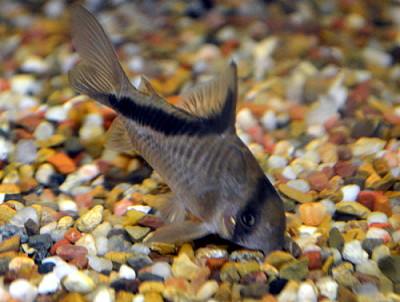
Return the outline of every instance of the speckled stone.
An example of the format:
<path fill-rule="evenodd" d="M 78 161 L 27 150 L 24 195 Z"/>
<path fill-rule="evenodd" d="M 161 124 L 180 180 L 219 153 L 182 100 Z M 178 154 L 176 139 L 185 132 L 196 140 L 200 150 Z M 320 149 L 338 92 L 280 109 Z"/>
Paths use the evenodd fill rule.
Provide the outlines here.
<path fill-rule="evenodd" d="M 79 218 L 76 222 L 76 226 L 80 231 L 85 233 L 89 233 L 96 228 L 97 224 L 98 225 L 102 222 L 103 216 L 103 207 L 100 205 L 96 205 L 90 210 Z"/>
<path fill-rule="evenodd" d="M 290 262 L 282 265 L 279 271 L 280 278 L 284 278 L 284 279 L 300 281 L 306 278 L 306 277 L 308 273 L 308 262 L 309 262 L 308 258 L 303 258 L 303 259 L 295 261 Z"/>

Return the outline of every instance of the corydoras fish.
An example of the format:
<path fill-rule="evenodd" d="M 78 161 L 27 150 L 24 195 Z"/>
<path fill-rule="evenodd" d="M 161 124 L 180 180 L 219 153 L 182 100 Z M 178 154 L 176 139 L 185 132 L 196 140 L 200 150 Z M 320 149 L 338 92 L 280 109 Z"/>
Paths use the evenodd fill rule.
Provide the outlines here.
<path fill-rule="evenodd" d="M 87 10 L 76 5 L 72 10 L 71 23 L 72 41 L 82 61 L 69 74 L 69 82 L 79 93 L 84 94 L 115 110 L 118 114 L 108 132 L 106 147 L 120 151 L 136 149 L 151 166 L 161 175 L 172 191 L 159 211 L 169 224 L 157 230 L 149 240 L 167 242 L 180 242 L 200 238 L 208 234 L 217 233 L 223 238 L 250 249 L 261 250 L 265 253 L 282 248 L 285 229 L 285 217 L 282 201 L 273 186 L 266 177 L 252 153 L 236 134 L 235 123 L 237 96 L 237 74 L 236 67 L 233 63 L 222 73 L 209 82 L 194 88 L 181 96 L 179 106 L 172 105 L 157 94 L 148 81 L 142 78 L 140 86 L 136 89 L 131 83 L 121 66 L 114 50 L 102 27 Z M 199 219 L 187 220 L 185 215 L 189 212 Z"/>

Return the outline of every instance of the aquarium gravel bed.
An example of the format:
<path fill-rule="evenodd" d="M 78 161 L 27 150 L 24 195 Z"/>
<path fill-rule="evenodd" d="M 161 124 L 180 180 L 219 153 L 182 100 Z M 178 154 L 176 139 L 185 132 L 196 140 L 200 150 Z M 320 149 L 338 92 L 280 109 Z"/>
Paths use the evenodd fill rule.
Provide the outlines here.
<path fill-rule="evenodd" d="M 239 98 L 236 125 L 238 135 L 249 147 L 284 201 L 287 223 L 286 235 L 291 248 L 266 255 L 234 245 L 214 235 L 181 244 L 143 243 L 144 238 L 165 224 L 155 209 L 161 195 L 170 191 L 164 181 L 136 152 L 120 153 L 104 148 L 105 134 L 116 116 L 115 112 L 74 91 L 68 82 L 67 72 L 80 60 L 71 43 L 68 14 L 72 1 L 4 1 L 0 9 L 0 301 L 136 301 L 263 301 L 400 301 L 400 4 L 395 1 L 330 0 L 316 1 L 218 1 L 103 1 L 91 0 L 79 2 L 94 14 L 110 36 L 124 68 L 133 84 L 138 85 L 142 75 L 171 103 L 176 104 L 181 93 L 196 84 L 210 79 L 233 61 L 237 63 Z"/>

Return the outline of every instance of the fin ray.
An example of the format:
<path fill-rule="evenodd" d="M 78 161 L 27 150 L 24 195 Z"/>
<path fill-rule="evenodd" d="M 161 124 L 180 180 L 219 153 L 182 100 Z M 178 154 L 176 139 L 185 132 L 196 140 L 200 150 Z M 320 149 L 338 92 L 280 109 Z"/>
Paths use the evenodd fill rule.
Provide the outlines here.
<path fill-rule="evenodd" d="M 212 127 L 219 129 L 227 130 L 231 132 L 235 131 L 236 104 L 237 102 L 237 69 L 236 64 L 232 62 L 226 70 L 214 78 L 214 79 L 193 88 L 182 94 L 178 104 L 188 112 L 196 116 L 208 119 Z"/>
<path fill-rule="evenodd" d="M 167 224 L 166 226 L 161 227 L 154 232 L 149 236 L 145 238 L 144 243 L 152 242 L 156 242 L 177 243 L 185 242 L 200 238 L 205 236 L 211 233 L 208 227 L 204 222 L 193 221 L 189 221 L 189 220 L 184 222 Z"/>
<path fill-rule="evenodd" d="M 124 118 L 121 116 L 117 116 L 112 123 L 106 134 L 106 140 L 105 147 L 108 149 L 119 152 L 132 153 L 135 149 L 127 132 L 124 122 Z"/>

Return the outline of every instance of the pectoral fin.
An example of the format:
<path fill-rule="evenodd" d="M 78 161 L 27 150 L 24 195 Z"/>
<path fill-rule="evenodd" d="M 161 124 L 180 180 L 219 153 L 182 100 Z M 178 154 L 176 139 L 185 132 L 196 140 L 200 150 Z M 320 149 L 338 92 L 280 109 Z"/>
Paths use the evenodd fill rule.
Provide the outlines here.
<path fill-rule="evenodd" d="M 173 192 L 168 193 L 159 195 L 152 197 L 150 201 L 146 201 L 149 205 L 157 209 L 157 215 L 162 217 L 165 220 L 170 223 L 179 223 L 184 221 L 186 217 L 187 212 L 183 205 L 183 204 Z"/>
<path fill-rule="evenodd" d="M 144 242 L 159 242 L 176 243 L 185 242 L 200 238 L 212 233 L 209 227 L 206 223 L 197 221 L 185 221 L 178 223 L 172 223 L 158 229 L 145 238 Z"/>
<path fill-rule="evenodd" d="M 106 139 L 105 148 L 118 152 L 124 152 L 130 154 L 135 150 L 128 134 L 124 122 L 124 118 L 121 116 L 117 116 L 111 125 L 106 134 Z"/>

